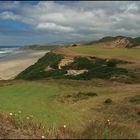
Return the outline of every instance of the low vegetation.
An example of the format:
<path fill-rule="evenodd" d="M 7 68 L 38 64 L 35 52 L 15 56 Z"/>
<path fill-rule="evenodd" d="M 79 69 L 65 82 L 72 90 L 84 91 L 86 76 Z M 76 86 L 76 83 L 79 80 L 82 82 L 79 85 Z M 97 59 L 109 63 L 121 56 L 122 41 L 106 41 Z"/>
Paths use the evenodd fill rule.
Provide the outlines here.
<path fill-rule="evenodd" d="M 86 72 L 82 74 L 80 74 L 76 76 L 67 76 L 65 77 L 69 79 L 84 80 L 89 80 L 93 78 L 109 79 L 114 75 L 128 75 L 128 70 L 124 68 L 119 68 L 118 69 L 117 64 L 122 64 L 127 63 L 129 62 L 119 60 L 111 59 L 107 61 L 107 59 L 103 59 L 97 58 L 93 61 L 94 60 L 89 60 L 88 58 L 84 57 L 77 57 L 74 62 L 70 64 L 65 66 L 64 68 L 65 70 L 70 69 L 88 69 L 88 72 Z"/>
<path fill-rule="evenodd" d="M 129 71 L 125 68 L 117 67 L 118 64 L 127 64 L 130 62 L 114 59 L 107 59 L 95 58 L 94 60 L 90 59 L 87 57 L 75 57 L 74 61 L 71 63 L 64 66 L 60 69 L 59 68 L 59 62 L 65 57 L 62 55 L 60 55 L 53 53 L 50 52 L 40 59 L 36 63 L 25 70 L 19 74 L 16 78 L 16 79 L 33 80 L 38 80 L 51 78 L 60 79 L 65 79 L 84 80 L 89 80 L 94 78 L 109 79 L 114 80 L 118 80 L 119 82 L 123 82 L 128 81 L 128 79 L 124 79 L 119 81 L 119 79 L 112 78 L 113 76 L 118 77 L 122 75 L 123 76 L 124 75 L 129 77 L 133 76 L 133 73 L 129 74 Z M 70 70 L 84 70 L 86 69 L 87 71 L 77 75 L 67 75 L 67 71 Z M 51 67 L 51 70 L 46 70 L 47 66 Z"/>
<path fill-rule="evenodd" d="M 46 131 L 47 132 L 42 124 L 38 123 L 36 123 L 32 120 L 27 118 L 21 119 L 18 114 L 9 113 L 8 115 L 8 113 L 4 113 L 0 112 L 0 139 L 36 139 L 34 138 L 40 139 L 46 135 Z"/>
<path fill-rule="evenodd" d="M 112 104 L 112 99 L 108 98 L 103 102 L 106 104 Z"/>
<path fill-rule="evenodd" d="M 72 102 L 76 102 L 81 100 L 85 100 L 98 95 L 96 94 L 98 93 L 90 92 L 86 92 L 88 93 L 83 92 L 79 92 L 76 94 L 70 94 L 62 96 L 62 95 L 58 97 L 58 101 L 63 102 L 61 103 L 69 102 L 67 101 Z"/>
<path fill-rule="evenodd" d="M 53 68 L 57 69 L 58 65 L 58 64 L 63 57 L 62 55 L 58 55 L 53 53 L 47 53 L 47 54 L 38 60 L 38 62 L 37 62 L 33 65 L 32 65 L 19 74 L 16 78 L 17 79 L 31 80 L 35 80 L 44 79 L 47 77 L 49 77 L 49 75 L 53 75 L 53 76 L 63 73 L 63 71 L 59 71 L 59 70 L 54 72 L 54 71 L 50 73 L 49 71 L 48 74 L 45 70 L 47 66 L 51 66 Z"/>
<path fill-rule="evenodd" d="M 41 45 L 33 44 L 35 45 L 30 45 L 21 47 L 22 50 L 51 50 L 55 48 L 61 47 L 63 46 L 55 45 Z"/>
<path fill-rule="evenodd" d="M 55 130 L 46 128 L 41 124 L 36 123 L 32 120 L 27 118 L 22 119 L 16 114 L 8 113 L 10 114 L 0 113 L 0 138 L 3 139 L 44 139 L 48 138 L 63 139 L 70 139 L 68 138 L 81 139 L 126 139 L 137 138 L 135 132 L 131 132 L 131 130 L 124 126 L 123 127 L 116 124 L 110 123 L 110 120 L 98 121 L 91 121 L 84 126 L 80 131 L 74 131 L 66 126 L 66 125 Z"/>
<path fill-rule="evenodd" d="M 49 138 L 84 138 L 82 139 L 91 138 L 139 138 L 139 114 L 138 116 L 139 108 L 133 103 L 129 102 L 129 99 L 133 97 L 138 95 L 139 91 L 138 85 L 125 85 L 121 83 L 115 83 L 98 79 L 87 81 L 64 80 L 60 80 L 34 81 L 7 81 L 0 83 L 0 110 L 7 112 L 8 116 L 13 117 L 9 113 L 15 114 L 24 120 L 25 124 L 18 124 L 18 118 L 15 119 L 16 129 L 14 125 L 8 133 L 4 132 L 5 138 L 11 137 L 26 138 L 39 138 L 42 136 Z M 13 131 L 20 131 L 24 131 L 24 127 L 20 127 L 26 125 L 26 119 L 31 126 L 27 129 L 26 133 L 20 133 L 18 136 L 18 132 L 16 136 L 14 135 Z M 103 103 L 108 97 L 113 100 L 113 104 L 107 105 Z M 110 125 L 108 130 L 107 120 L 110 120 Z M 34 129 L 32 127 L 32 121 L 35 122 Z M 5 129 L 7 129 L 7 124 L 3 125 Z M 59 101 L 58 98 L 63 100 L 65 103 Z M 42 130 L 42 126 L 44 126 L 46 131 Z M 38 128 L 40 123 L 42 124 L 40 129 Z M 37 135 L 33 134 L 36 129 Z M 93 124 L 90 123 L 92 119 L 93 120 Z M 95 120 L 99 121 L 94 123 Z M 102 121 L 104 117 L 105 121 Z M 125 99 L 124 102 L 121 101 Z M 126 99 L 125 98 L 131 96 Z M 12 131 L 12 135 L 10 132 Z M 133 131 L 136 130 L 137 132 Z M 26 135 L 23 137 L 21 136 Z"/>
<path fill-rule="evenodd" d="M 140 95 L 138 95 L 133 97 L 129 100 L 131 103 L 140 104 Z"/>
<path fill-rule="evenodd" d="M 18 80 L 0 82 L 0 109 L 6 112 L 2 118 L 0 114 L 0 123 L 5 125 L 0 126 L 0 134 L 1 138 L 55 138 L 66 139 L 70 138 L 89 139 L 135 139 L 140 138 L 140 112 L 139 107 L 140 99 L 139 94 L 140 90 L 139 85 L 140 80 L 139 71 L 139 63 L 140 57 L 138 49 L 128 48 L 130 49 L 118 48 L 111 49 L 105 48 L 97 48 L 92 45 L 85 46 L 80 46 L 65 48 L 64 50 L 60 48 L 60 52 L 58 51 L 54 53 L 48 53 L 34 64 L 21 73 L 15 78 Z M 59 62 L 63 59 L 65 54 L 69 54 L 75 57 L 73 62 L 59 68 Z M 67 75 L 67 70 L 88 70 L 83 73 L 78 75 Z M 33 80 L 31 81 L 21 81 L 23 80 Z"/>

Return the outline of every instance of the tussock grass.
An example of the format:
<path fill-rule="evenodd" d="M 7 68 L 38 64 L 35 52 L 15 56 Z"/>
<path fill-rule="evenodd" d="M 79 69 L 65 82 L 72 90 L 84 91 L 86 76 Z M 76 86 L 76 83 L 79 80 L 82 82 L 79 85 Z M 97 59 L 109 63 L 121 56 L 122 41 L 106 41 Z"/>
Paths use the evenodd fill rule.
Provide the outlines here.
<path fill-rule="evenodd" d="M 11 113 L 5 113 L 1 112 L 0 115 L 0 138 L 3 139 L 29 139 L 33 138 L 42 139 L 40 138 L 48 133 L 45 132 L 47 132 L 42 124 L 38 123 L 35 123 L 33 120 L 25 118 L 23 120 L 23 118 L 21 119 L 17 114 Z"/>
<path fill-rule="evenodd" d="M 108 98 L 103 102 L 106 104 L 112 104 L 112 99 Z"/>
<path fill-rule="evenodd" d="M 124 126 L 120 126 L 116 123 L 110 122 L 110 120 L 104 120 L 100 121 L 96 120 L 98 121 L 93 121 L 88 124 L 87 125 L 81 135 L 81 138 L 88 139 L 133 139 L 138 137 L 136 135 L 135 132 L 128 128 Z"/>
<path fill-rule="evenodd" d="M 84 126 L 80 131 L 75 131 L 71 128 L 69 128 L 65 125 L 62 127 L 57 128 L 59 129 L 46 129 L 40 122 L 39 124 L 34 122 L 33 120 L 25 118 L 21 118 L 15 114 L 9 113 L 11 114 L 0 113 L 0 138 L 3 139 L 40 139 L 45 138 L 70 139 L 74 138 L 86 139 L 124 139 L 137 138 L 133 130 L 133 133 L 131 130 L 124 126 L 118 126 L 120 125 L 110 123 L 110 120 L 98 121 L 91 121 Z"/>
<path fill-rule="evenodd" d="M 140 95 L 138 95 L 133 97 L 129 100 L 131 103 L 140 104 Z"/>

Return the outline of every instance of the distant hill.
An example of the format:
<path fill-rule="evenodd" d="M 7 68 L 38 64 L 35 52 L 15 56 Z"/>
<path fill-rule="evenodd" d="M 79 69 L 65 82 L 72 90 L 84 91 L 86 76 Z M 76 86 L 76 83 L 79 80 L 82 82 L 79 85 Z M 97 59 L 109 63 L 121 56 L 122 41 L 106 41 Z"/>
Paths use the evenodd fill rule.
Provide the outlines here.
<path fill-rule="evenodd" d="M 112 48 L 130 48 L 140 46 L 140 37 L 134 38 L 123 36 L 118 36 L 114 37 L 110 36 L 106 36 L 108 37 L 105 37 L 96 41 L 89 42 L 89 45 L 92 45 L 93 44 L 97 46 L 97 47 Z"/>
<path fill-rule="evenodd" d="M 136 37 L 138 38 L 134 38 L 134 42 L 135 41 L 137 48 L 139 46 L 140 48 L 140 37 Z"/>
<path fill-rule="evenodd" d="M 30 45 L 21 47 L 20 49 L 23 50 L 51 50 L 58 47 L 62 47 L 62 45 L 43 45 L 33 44 L 35 45 Z"/>
<path fill-rule="evenodd" d="M 132 47 L 140 48 L 140 37 L 133 38 L 124 36 L 117 36 L 115 37 L 109 36 L 105 37 L 104 37 L 98 40 L 92 41 L 91 42 L 85 41 L 69 42 L 65 43 L 61 41 L 62 42 L 54 42 L 49 44 L 43 45 L 39 44 L 29 45 L 21 47 L 22 50 L 50 50 L 60 47 L 66 47 L 73 46 L 73 44 L 79 45 L 83 44 L 84 45 L 94 45 L 98 47 L 109 48 L 134 48 Z"/>
<path fill-rule="evenodd" d="M 55 42 L 54 42 L 46 44 L 36 44 L 23 46 L 19 49 L 24 50 L 51 50 L 55 48 L 62 47 L 69 47 L 75 45 L 73 44 L 79 45 L 85 41 L 70 42 L 67 42 L 57 41 Z"/>

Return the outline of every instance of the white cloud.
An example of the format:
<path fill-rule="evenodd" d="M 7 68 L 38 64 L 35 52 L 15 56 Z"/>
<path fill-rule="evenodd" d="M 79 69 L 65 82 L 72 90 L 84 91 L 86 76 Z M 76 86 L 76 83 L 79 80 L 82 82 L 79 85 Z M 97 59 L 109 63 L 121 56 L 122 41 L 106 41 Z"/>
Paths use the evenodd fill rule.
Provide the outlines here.
<path fill-rule="evenodd" d="M 65 27 L 60 25 L 56 25 L 55 23 L 39 23 L 37 26 L 38 29 L 46 29 L 55 30 L 67 32 L 73 31 L 73 28 L 69 27 Z"/>
<path fill-rule="evenodd" d="M 126 1 L 99 1 L 88 1 L 66 2 L 60 2 L 46 1 L 42 1 L 35 4 L 28 3 L 14 2 L 7 4 L 3 5 L 6 10 L 9 6 L 9 9 L 15 8 L 17 12 L 15 13 L 11 11 L 7 11 L 0 13 L 0 19 L 4 20 L 8 19 L 15 20 L 25 23 L 29 25 L 36 31 L 42 31 L 44 32 L 51 31 L 48 33 L 52 34 L 58 32 L 64 34 L 61 37 L 65 38 L 67 33 L 75 38 L 82 38 L 88 39 L 89 38 L 95 38 L 101 36 L 112 35 L 117 34 L 125 35 L 129 34 L 129 32 L 133 33 L 133 36 L 136 36 L 140 31 L 139 27 L 140 23 L 140 17 L 139 19 L 140 11 L 140 2 Z M 0 4 L 0 9 L 2 7 Z"/>
<path fill-rule="evenodd" d="M 8 19 L 14 20 L 18 20 L 19 18 L 19 17 L 11 12 L 5 11 L 7 12 L 4 12 L 0 13 L 0 19 L 7 20 L 7 19 L 10 20 Z"/>
<path fill-rule="evenodd" d="M 0 9 L 12 9 L 16 8 L 20 6 L 20 2 L 18 1 L 0 1 Z"/>

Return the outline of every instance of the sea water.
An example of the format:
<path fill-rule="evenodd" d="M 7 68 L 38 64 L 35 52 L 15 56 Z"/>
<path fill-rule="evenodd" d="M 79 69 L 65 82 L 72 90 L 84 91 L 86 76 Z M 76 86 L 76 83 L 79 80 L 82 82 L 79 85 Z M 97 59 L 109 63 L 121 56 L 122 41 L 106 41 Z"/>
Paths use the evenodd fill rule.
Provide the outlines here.
<path fill-rule="evenodd" d="M 22 53 L 22 49 L 21 51 L 19 46 L 0 46 L 0 58 L 3 58 L 12 56 L 16 55 L 20 53 Z"/>

